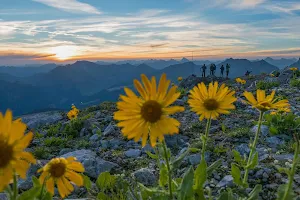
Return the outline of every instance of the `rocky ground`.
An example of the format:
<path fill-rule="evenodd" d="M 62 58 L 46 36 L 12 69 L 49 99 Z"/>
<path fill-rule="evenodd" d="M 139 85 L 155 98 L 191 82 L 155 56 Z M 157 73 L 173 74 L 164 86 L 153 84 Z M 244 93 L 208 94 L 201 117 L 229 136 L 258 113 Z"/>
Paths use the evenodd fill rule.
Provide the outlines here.
<path fill-rule="evenodd" d="M 83 164 L 86 170 L 85 174 L 94 181 L 101 172 L 108 171 L 112 173 L 122 173 L 129 177 L 149 186 L 157 184 L 157 170 L 156 161 L 147 156 L 146 151 L 154 151 L 149 145 L 141 149 L 141 143 L 136 143 L 123 137 L 113 118 L 113 113 L 116 109 L 115 103 L 105 102 L 98 106 L 90 107 L 81 111 L 79 117 L 80 121 L 71 131 L 74 137 L 70 138 L 68 134 L 70 121 L 66 117 L 66 113 L 53 112 L 35 114 L 23 117 L 23 121 L 27 123 L 30 129 L 34 130 L 35 137 L 28 151 L 32 152 L 39 159 L 38 164 L 31 167 L 28 173 L 28 180 L 19 181 L 19 189 L 28 190 L 31 186 L 30 176 L 37 175 L 36 170 L 52 158 L 74 156 Z M 175 157 L 179 155 L 188 147 L 202 147 L 198 135 L 204 132 L 205 122 L 199 122 L 198 117 L 195 113 L 191 112 L 187 104 L 187 91 L 199 82 L 209 82 L 216 79 L 220 82 L 224 82 L 237 91 L 238 100 L 236 104 L 237 109 L 229 115 L 221 116 L 219 120 L 212 122 L 207 152 L 207 162 L 211 163 L 221 158 L 223 163 L 208 179 L 207 186 L 211 188 L 215 195 L 227 187 L 234 187 L 233 180 L 230 174 L 230 165 L 233 160 L 232 149 L 236 150 L 242 154 L 248 154 L 250 150 L 248 146 L 250 139 L 254 137 L 254 133 L 257 127 L 255 124 L 258 118 L 258 112 L 242 102 L 242 93 L 245 89 L 254 92 L 259 81 L 279 82 L 279 85 L 271 88 L 275 90 L 279 96 L 289 99 L 294 114 L 300 116 L 300 93 L 298 87 L 291 87 L 289 83 L 291 72 L 284 72 L 277 79 L 266 75 L 247 77 L 247 83 L 243 86 L 236 84 L 234 80 L 228 80 L 221 78 L 209 78 L 203 79 L 195 76 L 191 76 L 183 80 L 180 85 L 182 89 L 182 97 L 175 103 L 186 107 L 185 112 L 174 115 L 181 123 L 180 134 L 170 137 L 166 137 L 166 142 Z M 278 171 L 278 167 L 289 165 L 293 157 L 292 141 L 289 133 L 275 135 L 271 134 L 268 126 L 263 125 L 257 149 L 259 153 L 259 164 L 256 169 L 251 171 L 249 177 L 250 187 L 258 183 L 263 184 L 263 191 L 259 197 L 265 200 L 274 199 L 279 185 L 287 182 L 287 176 Z M 175 176 L 180 177 L 188 166 L 192 165 L 196 166 L 200 161 L 200 155 L 195 153 L 187 156 Z M 77 188 L 69 198 L 82 198 L 95 199 L 95 197 L 82 188 Z M 295 178 L 294 191 L 300 196 L 300 176 L 298 171 Z M 5 198 L 0 193 L 0 199 Z"/>

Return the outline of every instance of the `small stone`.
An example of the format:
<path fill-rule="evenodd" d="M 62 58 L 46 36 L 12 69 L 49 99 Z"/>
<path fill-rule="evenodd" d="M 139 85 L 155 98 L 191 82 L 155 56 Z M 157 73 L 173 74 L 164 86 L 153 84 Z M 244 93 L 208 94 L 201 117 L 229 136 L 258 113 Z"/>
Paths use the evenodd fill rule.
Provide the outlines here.
<path fill-rule="evenodd" d="M 97 134 L 92 135 L 89 139 L 91 142 L 95 142 L 95 141 L 99 140 L 99 135 Z"/>
<path fill-rule="evenodd" d="M 266 141 L 270 147 L 277 147 L 285 143 L 284 142 L 284 141 L 278 137 L 276 136 L 271 136 L 273 137 L 268 137 L 266 140 Z"/>
<path fill-rule="evenodd" d="M 153 186 L 156 182 L 156 178 L 154 174 L 148 169 L 147 168 L 143 168 L 141 169 L 140 169 L 134 172 L 133 175 L 136 179 L 139 182 L 147 186 Z"/>
<path fill-rule="evenodd" d="M 293 159 L 293 156 L 295 155 L 291 154 L 282 154 L 276 155 L 277 154 L 271 156 L 276 160 L 281 161 L 286 161 L 290 159 Z"/>
<path fill-rule="evenodd" d="M 101 116 L 101 112 L 99 111 L 95 114 L 95 118 L 100 118 Z"/>
<path fill-rule="evenodd" d="M 196 165 L 200 163 L 201 159 L 201 157 L 199 153 L 195 154 L 193 154 L 188 156 L 187 158 L 189 163 L 193 165 Z M 205 152 L 205 159 L 208 163 L 210 159 L 210 154 L 207 152 Z"/>
<path fill-rule="evenodd" d="M 70 148 L 63 148 L 59 153 L 59 155 L 62 155 L 70 152 L 73 150 Z"/>
<path fill-rule="evenodd" d="M 80 137 L 84 137 L 86 134 L 86 128 L 82 128 L 80 132 Z"/>
<path fill-rule="evenodd" d="M 107 136 L 111 134 L 115 131 L 113 126 L 110 124 L 105 128 L 105 129 L 103 133 L 104 136 Z"/>
<path fill-rule="evenodd" d="M 235 147 L 235 150 L 239 152 L 242 157 L 245 153 L 247 156 L 250 152 L 250 150 L 248 144 L 240 144 L 239 146 Z"/>
<path fill-rule="evenodd" d="M 7 194 L 3 193 L 0 193 L 0 200 L 8 200 Z"/>
<path fill-rule="evenodd" d="M 261 134 L 264 136 L 270 135 L 269 127 L 265 125 L 261 125 Z M 255 125 L 251 130 L 251 132 L 255 134 L 257 132 L 258 126 L 259 125 Z"/>
<path fill-rule="evenodd" d="M 124 153 L 126 157 L 135 158 L 139 157 L 141 154 L 141 150 L 137 149 L 130 149 L 124 152 Z"/>
<path fill-rule="evenodd" d="M 219 187 L 229 187 L 233 186 L 233 177 L 231 175 L 227 175 L 216 185 Z"/>

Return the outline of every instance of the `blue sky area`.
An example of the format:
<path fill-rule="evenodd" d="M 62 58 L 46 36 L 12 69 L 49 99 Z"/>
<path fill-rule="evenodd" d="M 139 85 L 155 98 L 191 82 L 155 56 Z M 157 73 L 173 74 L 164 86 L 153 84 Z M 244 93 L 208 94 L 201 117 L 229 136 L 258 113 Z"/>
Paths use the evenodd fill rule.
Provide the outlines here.
<path fill-rule="evenodd" d="M 83 59 L 91 60 L 173 58 L 189 57 L 193 53 L 197 59 L 216 59 L 232 57 L 255 58 L 260 58 L 268 56 L 275 57 L 298 57 L 300 50 L 300 0 L 290 0 L 157 0 L 45 0 L 0 0 L 0 64 L 12 64 L 42 62 L 74 60 Z"/>

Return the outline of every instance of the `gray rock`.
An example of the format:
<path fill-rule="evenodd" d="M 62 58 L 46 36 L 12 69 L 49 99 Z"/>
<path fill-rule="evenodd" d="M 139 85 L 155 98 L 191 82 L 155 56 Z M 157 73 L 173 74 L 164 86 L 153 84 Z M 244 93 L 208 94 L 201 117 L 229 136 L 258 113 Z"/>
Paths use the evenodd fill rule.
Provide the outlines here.
<path fill-rule="evenodd" d="M 74 151 L 63 155 L 61 156 L 66 158 L 72 156 L 77 158 L 77 160 L 83 164 L 85 169 L 85 173 L 89 176 L 93 178 L 97 178 L 99 174 L 106 171 L 110 171 L 114 168 L 118 167 L 118 165 L 114 163 L 107 161 L 104 160 L 97 156 L 96 153 L 90 150 L 87 150 L 84 149 L 80 150 Z"/>
<path fill-rule="evenodd" d="M 4 193 L 0 193 L 0 200 L 8 200 L 8 198 L 6 194 Z"/>
<path fill-rule="evenodd" d="M 154 153 L 155 152 L 153 147 L 150 146 L 152 145 L 147 144 L 146 146 L 142 148 L 142 153 L 146 153 L 148 151 L 152 153 Z"/>
<path fill-rule="evenodd" d="M 27 125 L 30 129 L 34 129 L 38 127 L 39 126 L 52 124 L 59 121 L 63 119 L 63 117 L 60 112 L 56 111 L 48 111 L 50 112 L 45 112 L 33 114 L 25 115 L 21 116 L 23 122 L 27 124 Z"/>
<path fill-rule="evenodd" d="M 291 154 L 282 154 L 276 155 L 277 154 L 271 156 L 276 160 L 281 161 L 293 160 L 293 156 L 295 155 Z"/>
<path fill-rule="evenodd" d="M 233 177 L 231 175 L 227 175 L 216 185 L 219 187 L 229 187 L 233 186 Z"/>
<path fill-rule="evenodd" d="M 59 153 L 59 155 L 62 155 L 70 152 L 73 150 L 70 148 L 63 148 Z"/>
<path fill-rule="evenodd" d="M 100 124 L 99 123 L 96 119 L 92 118 L 90 118 L 84 121 L 84 127 L 86 130 L 87 131 L 91 131 L 96 128 L 100 128 Z"/>
<path fill-rule="evenodd" d="M 198 152 L 197 154 L 194 154 L 187 156 L 187 159 L 190 164 L 195 165 L 199 164 L 201 160 L 201 156 Z M 209 152 L 205 152 L 205 159 L 208 163 L 210 159 L 210 154 Z"/>
<path fill-rule="evenodd" d="M 109 124 L 105 129 L 103 133 L 104 136 L 107 136 L 112 134 L 115 130 L 113 126 L 114 125 Z"/>
<path fill-rule="evenodd" d="M 265 125 L 261 125 L 261 134 L 264 136 L 270 135 L 269 127 Z M 254 125 L 256 126 L 252 127 L 251 132 L 255 134 L 257 132 L 258 126 L 259 125 Z"/>
<path fill-rule="evenodd" d="M 27 173 L 26 179 L 19 179 L 18 182 L 18 188 L 22 190 L 28 190 L 33 187 L 32 179 L 31 178 L 32 176 L 36 176 L 37 178 L 37 172 L 41 167 L 41 165 L 39 164 L 34 164 L 36 165 L 31 165 L 28 170 Z"/>
<path fill-rule="evenodd" d="M 108 149 L 110 146 L 109 141 L 105 140 L 101 140 L 100 143 L 101 147 L 104 149 Z"/>
<path fill-rule="evenodd" d="M 180 149 L 188 146 L 187 141 L 188 143 L 189 138 L 186 136 L 180 135 L 182 134 L 176 134 L 178 135 L 174 135 L 170 136 L 170 135 L 165 136 L 165 141 L 168 147 L 173 149 L 177 147 L 177 148 L 181 148 Z"/>
<path fill-rule="evenodd" d="M 141 150 L 137 149 L 130 149 L 124 152 L 124 153 L 126 157 L 135 158 L 139 157 L 141 154 Z"/>
<path fill-rule="evenodd" d="M 86 132 L 86 128 L 82 128 L 80 132 L 80 137 L 84 137 L 85 136 L 87 131 Z"/>
<path fill-rule="evenodd" d="M 101 112 L 99 110 L 95 115 L 94 117 L 96 118 L 100 118 L 101 116 Z"/>
<path fill-rule="evenodd" d="M 266 138 L 266 141 L 270 147 L 277 147 L 285 143 L 284 142 L 284 141 L 278 137 L 277 136 L 274 136 Z"/>
<path fill-rule="evenodd" d="M 95 134 L 93 135 L 88 139 L 92 142 L 94 142 L 99 140 L 99 135 L 97 134 Z"/>
<path fill-rule="evenodd" d="M 123 144 L 126 142 L 122 140 L 122 141 L 119 139 L 115 138 L 110 140 L 109 141 L 109 148 L 116 149 L 121 149 Z"/>
<path fill-rule="evenodd" d="M 250 152 L 250 150 L 248 144 L 244 144 L 246 143 L 242 144 L 238 145 L 240 146 L 235 147 L 235 150 L 239 152 L 243 157 L 244 154 L 248 155 Z"/>
<path fill-rule="evenodd" d="M 140 169 L 134 172 L 133 175 L 136 179 L 139 182 L 147 186 L 153 186 L 156 182 L 157 181 L 155 175 L 150 170 L 146 168 L 141 168 L 143 169 Z"/>

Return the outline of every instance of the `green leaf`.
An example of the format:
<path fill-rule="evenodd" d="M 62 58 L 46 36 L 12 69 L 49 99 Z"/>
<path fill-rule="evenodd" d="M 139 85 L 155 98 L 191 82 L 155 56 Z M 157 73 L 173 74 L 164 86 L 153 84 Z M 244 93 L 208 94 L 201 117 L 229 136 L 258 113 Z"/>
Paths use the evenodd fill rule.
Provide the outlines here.
<path fill-rule="evenodd" d="M 173 169 L 174 168 L 180 167 L 179 166 L 182 161 L 188 154 L 190 150 L 189 149 L 187 150 L 183 153 L 176 159 L 172 162 Z"/>
<path fill-rule="evenodd" d="M 248 199 L 246 200 L 257 200 L 259 196 L 259 194 L 262 190 L 262 186 L 260 185 L 256 185 L 254 189 L 253 189 L 249 195 Z"/>
<path fill-rule="evenodd" d="M 236 200 L 236 198 L 234 197 L 231 189 L 230 189 L 227 191 L 222 192 L 220 196 L 219 195 L 218 200 Z"/>
<path fill-rule="evenodd" d="M 101 173 L 97 179 L 96 183 L 97 187 L 101 190 L 112 189 L 114 186 L 116 181 L 116 177 L 109 174 L 111 173 L 107 172 L 104 172 L 102 173 Z"/>
<path fill-rule="evenodd" d="M 257 151 L 254 155 L 254 156 L 251 162 L 247 167 L 246 165 L 246 168 L 253 169 L 258 165 L 258 153 Z"/>
<path fill-rule="evenodd" d="M 101 192 L 99 194 L 98 192 L 97 199 L 98 200 L 110 200 L 109 195 L 108 197 L 105 193 Z"/>
<path fill-rule="evenodd" d="M 52 194 L 46 191 L 46 192 L 43 196 L 41 200 L 52 200 L 53 199 Z"/>
<path fill-rule="evenodd" d="M 241 172 L 239 168 L 236 164 L 232 163 L 231 166 L 231 174 L 233 178 L 233 180 L 236 185 L 243 186 L 243 184 L 241 178 Z"/>
<path fill-rule="evenodd" d="M 32 176 L 32 180 L 33 184 L 34 187 L 38 187 L 42 185 L 41 184 L 38 178 L 34 176 Z"/>
<path fill-rule="evenodd" d="M 234 160 L 235 162 L 240 163 L 241 163 L 242 159 L 242 158 L 239 152 L 235 150 L 233 150 Z"/>
<path fill-rule="evenodd" d="M 277 128 L 273 126 L 272 125 L 269 129 L 270 133 L 274 135 L 277 135 L 279 132 Z"/>
<path fill-rule="evenodd" d="M 197 194 L 198 194 L 199 198 L 199 200 L 205 200 L 204 192 L 203 187 L 204 184 L 207 179 L 207 165 L 205 159 L 203 159 L 197 167 L 194 174 L 194 185 L 193 187 Z"/>
<path fill-rule="evenodd" d="M 226 127 L 224 123 L 222 123 L 221 126 L 222 131 L 225 132 L 226 132 Z"/>
<path fill-rule="evenodd" d="M 158 159 L 158 156 L 154 154 L 149 151 L 146 151 L 147 155 L 151 158 L 154 159 Z"/>
<path fill-rule="evenodd" d="M 40 194 L 41 188 L 42 187 L 34 187 L 30 189 L 29 190 L 22 193 L 17 199 L 18 200 L 33 200 Z"/>
<path fill-rule="evenodd" d="M 193 183 L 194 171 L 192 167 L 190 167 L 185 173 L 179 190 L 179 194 L 178 199 L 181 200 L 190 200 L 194 199 L 193 187 Z"/>
<path fill-rule="evenodd" d="M 192 153 L 197 153 L 201 151 L 201 149 L 195 148 L 189 148 L 189 151 Z"/>
<path fill-rule="evenodd" d="M 159 182 L 159 185 L 163 187 L 167 185 L 166 184 L 168 183 L 168 172 L 167 167 L 163 162 L 160 166 Z"/>
<path fill-rule="evenodd" d="M 207 169 L 207 175 L 211 175 L 213 171 L 219 167 L 220 165 L 221 167 L 222 161 L 221 159 L 220 159 L 216 161 L 210 165 Z"/>
<path fill-rule="evenodd" d="M 84 187 L 88 190 L 90 190 L 92 186 L 92 183 L 89 177 L 82 174 L 82 175 L 84 182 Z"/>
<path fill-rule="evenodd" d="M 284 198 L 285 193 L 288 187 L 288 185 L 286 184 L 282 184 L 284 185 L 280 185 L 277 192 L 277 200 L 283 200 Z M 292 188 L 288 194 L 287 193 L 286 200 L 291 200 L 295 199 L 296 196 L 292 190 Z"/>

